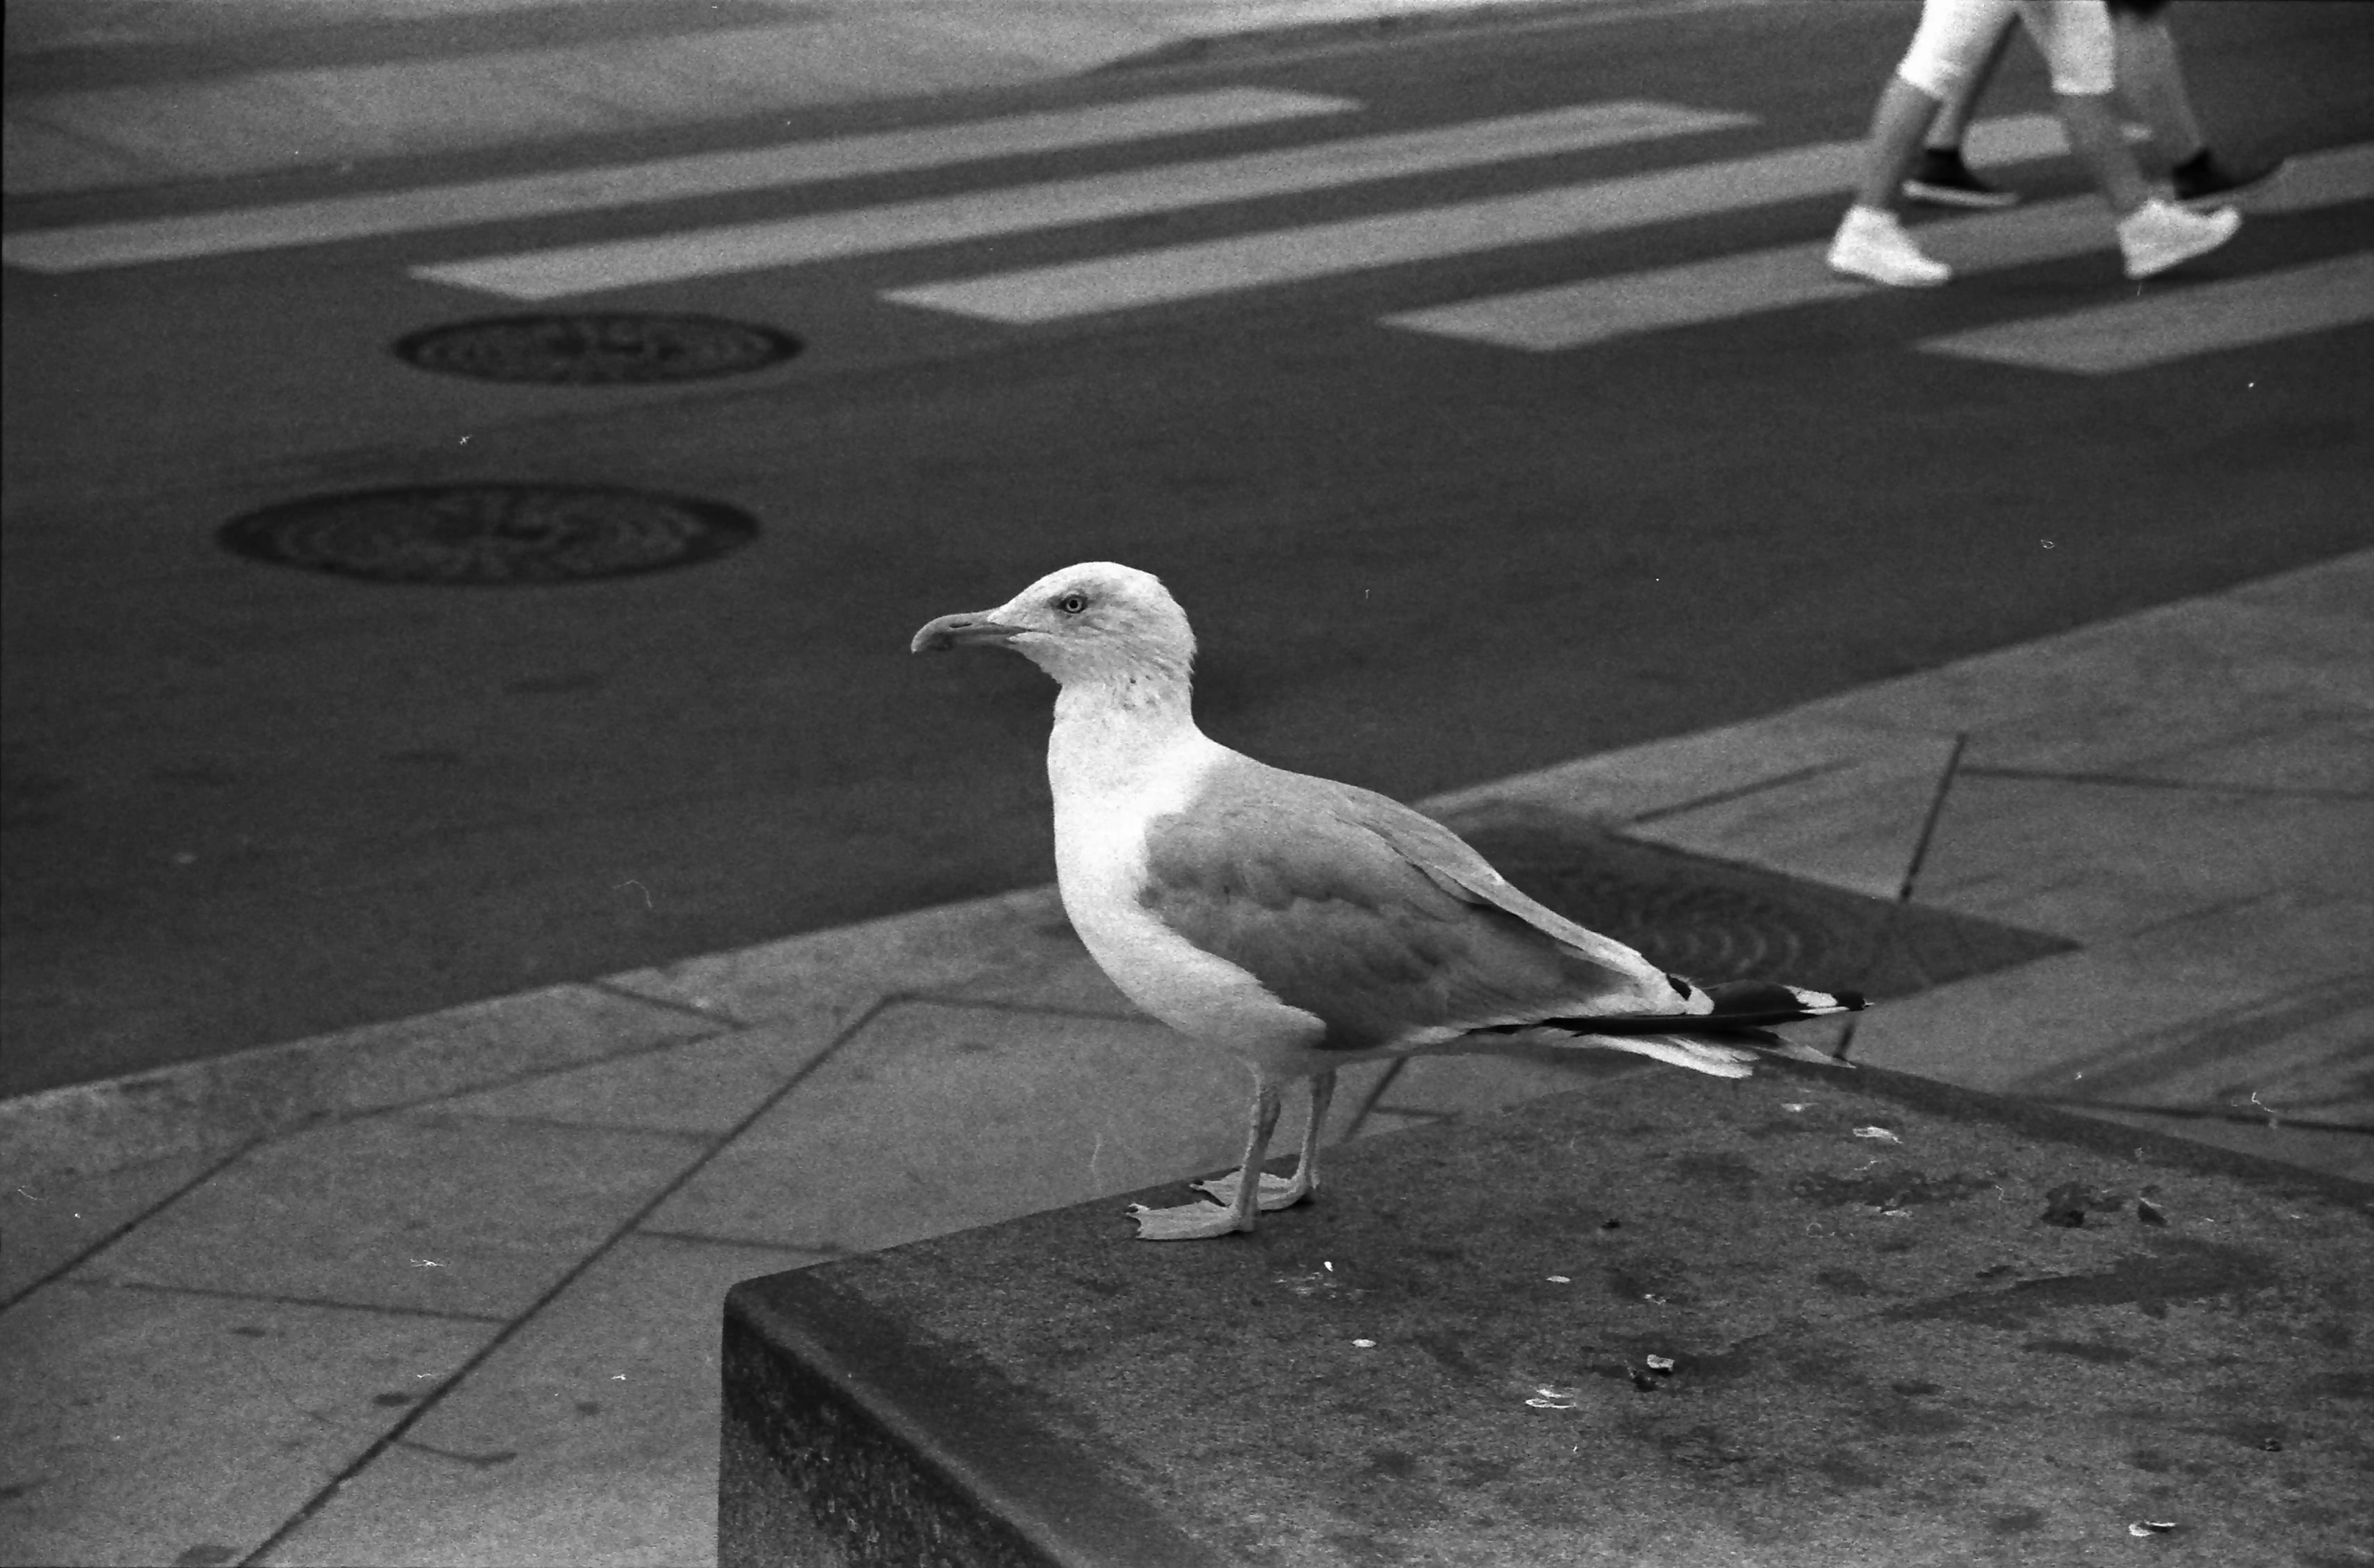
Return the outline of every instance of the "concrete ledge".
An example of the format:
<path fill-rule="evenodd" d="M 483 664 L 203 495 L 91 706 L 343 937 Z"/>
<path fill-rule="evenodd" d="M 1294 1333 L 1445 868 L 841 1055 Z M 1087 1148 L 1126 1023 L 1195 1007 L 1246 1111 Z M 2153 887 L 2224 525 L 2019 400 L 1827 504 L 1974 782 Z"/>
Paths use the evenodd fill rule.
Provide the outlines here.
<path fill-rule="evenodd" d="M 1891 1074 L 1805 1069 L 1728 1084 L 1654 1070 L 1497 1114 L 1347 1146 L 1323 1200 L 1221 1244 L 1137 1245 L 1112 1199 L 739 1285 L 728 1296 L 720 1557 L 724 1564 L 862 1562 L 1667 1564 L 2131 1563 L 2356 1561 L 2374 1519 L 2362 1482 L 2374 1356 L 2352 1321 L 2374 1261 L 2374 1189 Z"/>
<path fill-rule="evenodd" d="M 935 1350 L 877 1316 L 864 1298 L 819 1279 L 793 1277 L 787 1296 L 737 1286 L 726 1318 L 722 1369 L 725 1395 L 720 1514 L 734 1520 L 739 1546 L 730 1562 L 776 1568 L 818 1568 L 851 1562 L 1047 1564 L 1109 1562 L 1137 1568 L 1216 1568 L 1224 1562 L 1178 1529 L 1137 1487 L 1030 1418 L 1027 1390 Z"/>

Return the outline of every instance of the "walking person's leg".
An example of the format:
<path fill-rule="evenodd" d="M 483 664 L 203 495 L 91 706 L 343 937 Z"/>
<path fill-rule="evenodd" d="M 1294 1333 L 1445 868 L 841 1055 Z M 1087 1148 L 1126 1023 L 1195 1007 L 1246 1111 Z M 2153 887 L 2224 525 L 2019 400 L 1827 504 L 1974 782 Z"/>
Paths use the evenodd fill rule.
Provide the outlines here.
<path fill-rule="evenodd" d="M 2206 149 L 2206 140 L 2189 97 L 2172 36 L 2164 18 L 2165 6 L 2121 5 L 2110 6 L 2120 88 L 2122 96 L 2151 130 L 2156 149 L 2178 164 Z"/>
<path fill-rule="evenodd" d="M 1904 230 L 1895 210 L 1904 181 L 1941 106 L 1975 80 L 1976 72 L 2013 12 L 2016 0 L 1926 0 L 1911 45 L 1883 90 L 1875 109 L 1855 197 L 1834 239 L 1827 259 L 1834 271 L 1898 287 L 1936 286 L 1950 278 L 1950 268 L 1923 253 Z"/>
<path fill-rule="evenodd" d="M 2112 211 L 2128 277 L 2138 278 L 2154 275 L 2224 244 L 2239 227 L 2239 216 L 2229 209 L 2201 215 L 2153 198 L 2115 110 L 2116 56 L 2112 24 L 2103 0 L 2017 0 L 2021 19 L 2046 56 L 2051 74 L 2056 109 L 2071 145 Z"/>
<path fill-rule="evenodd" d="M 2240 194 L 2262 184 L 2282 168 L 2282 159 L 2263 159 L 2235 166 L 2222 159 L 2210 144 L 2193 107 L 2176 41 L 2166 19 L 2167 0 L 2114 0 L 2110 6 L 2116 47 L 2118 81 L 2121 95 L 2150 128 L 2155 148 L 2170 164 L 2176 200 L 2188 206 Z"/>
<path fill-rule="evenodd" d="M 2016 14 L 2005 6 L 1992 41 L 1970 74 L 1942 104 L 1932 122 L 1915 162 L 1901 190 L 1908 200 L 1923 205 L 1970 209 L 1992 209 L 2016 205 L 2020 198 L 2017 193 L 1995 185 L 1970 171 L 1964 158 L 1963 144 L 1978 101 L 2000 65 L 2017 29 Z"/>
<path fill-rule="evenodd" d="M 1914 40 L 1875 106 L 1854 203 L 1844 217 L 1827 255 L 1832 270 L 1895 287 L 1936 286 L 1950 279 L 1951 268 L 1923 253 L 1902 227 L 1895 208 L 1906 176 L 1940 107 L 1970 86 L 1995 40 L 2006 9 L 2013 9 L 2047 58 L 2059 115 L 2067 138 L 2111 210 L 2128 277 L 2153 276 L 2225 243 L 2240 225 L 2231 208 L 2201 215 L 2153 198 L 2114 111 L 2116 44 L 2104 0 L 1926 0 Z"/>

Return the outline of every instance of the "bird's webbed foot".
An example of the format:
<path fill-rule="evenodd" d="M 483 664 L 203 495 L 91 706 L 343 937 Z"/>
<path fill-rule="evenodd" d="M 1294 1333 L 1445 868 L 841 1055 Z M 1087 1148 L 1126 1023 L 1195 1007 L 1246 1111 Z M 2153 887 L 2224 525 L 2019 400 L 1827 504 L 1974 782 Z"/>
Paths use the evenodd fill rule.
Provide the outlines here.
<path fill-rule="evenodd" d="M 1234 1206 L 1197 1202 L 1159 1209 L 1137 1203 L 1129 1206 L 1128 1213 L 1138 1224 L 1137 1239 L 1151 1241 L 1181 1241 L 1216 1237 L 1252 1228 L 1251 1216 L 1239 1217 Z"/>
<path fill-rule="evenodd" d="M 1260 1179 L 1258 1205 L 1261 1211 L 1274 1211 L 1291 1207 L 1310 1196 L 1312 1188 L 1299 1170 L 1291 1180 L 1263 1171 Z M 1233 1208 L 1239 1200 L 1242 1179 L 1242 1172 L 1232 1173 L 1192 1185 L 1192 1189 L 1207 1194 L 1223 1206 Z"/>

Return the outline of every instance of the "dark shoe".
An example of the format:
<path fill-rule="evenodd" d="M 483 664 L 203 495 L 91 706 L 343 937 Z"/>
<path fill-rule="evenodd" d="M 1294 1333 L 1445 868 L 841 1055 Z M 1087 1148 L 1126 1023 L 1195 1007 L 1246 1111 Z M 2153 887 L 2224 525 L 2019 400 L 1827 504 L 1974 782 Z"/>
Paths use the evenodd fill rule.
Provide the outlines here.
<path fill-rule="evenodd" d="M 1973 209 L 1996 209 L 2017 204 L 2020 195 L 1992 185 L 1976 176 L 1966 165 L 1958 148 L 1926 148 L 1913 171 L 1901 187 L 1908 200 L 1932 206 Z"/>
<path fill-rule="evenodd" d="M 2286 159 L 2251 163 L 2238 168 L 2227 164 L 2213 152 L 2205 149 L 2173 171 L 2172 186 L 2175 201 L 2188 206 L 2227 200 L 2263 187 L 2286 167 Z"/>

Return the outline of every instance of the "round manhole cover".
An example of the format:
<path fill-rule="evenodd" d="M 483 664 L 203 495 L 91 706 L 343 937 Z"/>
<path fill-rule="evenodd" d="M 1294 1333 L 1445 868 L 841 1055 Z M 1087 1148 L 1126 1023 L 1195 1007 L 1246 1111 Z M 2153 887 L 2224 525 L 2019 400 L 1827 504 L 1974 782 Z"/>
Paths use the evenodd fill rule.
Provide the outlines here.
<path fill-rule="evenodd" d="M 1886 905 L 1773 874 L 1603 836 L 1487 828 L 1467 836 L 1516 885 L 1569 918 L 1639 949 L 1659 966 L 1705 983 L 1751 978 L 1833 986 L 1856 984 L 1867 976 Z"/>
<path fill-rule="evenodd" d="M 748 543 L 759 530 L 756 520 L 736 509 L 711 501 L 608 487 L 546 484 L 483 483 L 394 488 L 303 498 L 247 513 L 224 525 L 217 536 L 227 548 L 252 559 L 384 583 L 465 585 L 536 585 L 613 577 L 700 562 Z"/>
<path fill-rule="evenodd" d="M 412 333 L 394 345 L 397 356 L 423 370 L 488 381 L 541 385 L 594 386 L 682 382 L 748 372 L 790 358 L 802 348 L 798 340 L 776 329 L 703 315 L 629 312 L 571 312 L 509 316 L 456 323 Z"/>
<path fill-rule="evenodd" d="M 1627 877 L 1587 871 L 1558 873 L 1528 867 L 1555 906 L 1581 912 L 1581 923 L 1635 947 L 1663 969 L 1706 981 L 1817 975 L 1835 985 L 1867 964 L 1871 956 L 1851 933 L 1810 909 L 1732 886 L 1653 886 Z"/>

